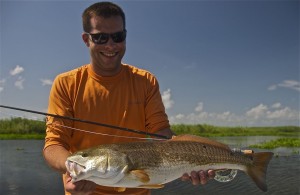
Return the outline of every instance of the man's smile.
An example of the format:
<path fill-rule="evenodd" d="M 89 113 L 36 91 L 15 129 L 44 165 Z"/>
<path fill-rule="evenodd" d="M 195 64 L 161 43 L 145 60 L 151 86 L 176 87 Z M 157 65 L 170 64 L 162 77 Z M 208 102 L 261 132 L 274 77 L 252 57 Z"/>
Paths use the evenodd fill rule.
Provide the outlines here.
<path fill-rule="evenodd" d="M 99 52 L 103 55 L 109 57 L 113 57 L 117 55 L 119 53 L 117 52 Z"/>

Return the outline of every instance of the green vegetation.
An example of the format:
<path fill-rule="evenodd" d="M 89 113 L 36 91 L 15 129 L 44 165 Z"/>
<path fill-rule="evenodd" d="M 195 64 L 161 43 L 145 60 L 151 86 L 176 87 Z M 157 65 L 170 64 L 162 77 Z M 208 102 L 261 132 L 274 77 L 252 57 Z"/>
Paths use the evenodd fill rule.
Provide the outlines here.
<path fill-rule="evenodd" d="M 43 139 L 45 136 L 45 122 L 33 120 L 26 119 L 18 117 L 18 118 L 5 119 L 1 119 L 0 122 L 0 139 Z"/>
<path fill-rule="evenodd" d="M 181 124 L 176 125 L 172 125 L 172 130 L 177 134 L 190 134 L 207 137 L 222 136 L 281 136 L 298 137 L 296 138 L 284 138 L 269 142 L 261 145 L 252 146 L 250 147 L 262 148 L 269 149 L 267 148 L 286 147 L 300 147 L 300 127 L 294 126 L 267 127 L 223 127 L 215 126 L 204 124 L 191 125 Z M 45 128 L 46 130 L 45 122 L 41 121 L 32 120 L 21 118 L 13 118 L 9 119 L 0 119 L 0 140 L 3 139 L 44 139 L 45 135 Z"/>
<path fill-rule="evenodd" d="M 177 134 L 192 134 L 200 136 L 208 137 L 223 136 L 300 136 L 300 127 L 295 126 L 291 126 L 269 127 L 224 127 L 214 126 L 205 124 L 189 125 L 183 124 L 180 124 L 176 125 L 172 125 L 172 130 Z"/>
<path fill-rule="evenodd" d="M 272 149 L 280 147 L 300 147 L 300 127 L 294 126 L 267 127 L 219 127 L 205 124 L 201 125 L 202 124 L 194 125 L 185 125 L 182 124 L 178 125 L 173 125 L 172 130 L 178 134 L 192 134 L 200 136 L 210 137 L 221 136 L 219 137 L 226 136 L 290 136 L 286 138 L 281 138 L 267 142 L 262 144 L 249 146 L 250 147 L 255 148 L 268 149 Z"/>
<path fill-rule="evenodd" d="M 43 139 L 45 138 L 45 134 L 36 134 L 30 133 L 32 134 L 0 134 L 0 140 L 10 140 L 15 139 L 13 140 L 18 139 Z"/>
<path fill-rule="evenodd" d="M 280 139 L 273 140 L 257 145 L 253 145 L 249 146 L 249 147 L 265 149 L 272 149 L 280 147 L 300 147 L 300 139 L 298 138 L 278 138 Z"/>

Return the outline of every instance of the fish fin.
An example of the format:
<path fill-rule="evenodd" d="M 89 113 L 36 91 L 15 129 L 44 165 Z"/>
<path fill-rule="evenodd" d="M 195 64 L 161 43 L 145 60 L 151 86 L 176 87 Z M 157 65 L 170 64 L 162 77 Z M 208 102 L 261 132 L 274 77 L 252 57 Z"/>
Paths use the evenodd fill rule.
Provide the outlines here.
<path fill-rule="evenodd" d="M 127 189 L 124 187 L 114 187 L 114 190 L 118 192 L 123 192 Z"/>
<path fill-rule="evenodd" d="M 267 167 L 269 162 L 273 156 L 273 153 L 271 152 L 258 152 L 260 153 L 255 153 L 252 155 L 253 159 L 253 165 L 247 166 L 247 168 L 246 172 L 252 179 L 261 190 L 265 192 L 267 191 L 266 176 L 267 171 Z"/>
<path fill-rule="evenodd" d="M 228 145 L 227 147 L 227 145 L 210 139 L 203 137 L 193 135 L 185 134 L 183 135 L 173 136 L 171 140 L 168 141 L 188 141 L 199 142 L 205 144 L 216 146 L 222 148 L 231 150 L 230 149 Z"/>
<path fill-rule="evenodd" d="M 159 189 L 164 187 L 164 185 L 162 184 L 152 184 L 150 185 L 141 185 L 137 187 L 139 188 L 154 189 Z"/>
<path fill-rule="evenodd" d="M 150 181 L 149 175 L 143 170 L 134 170 L 130 171 L 130 174 L 134 176 L 136 178 L 143 183 L 146 183 Z"/>

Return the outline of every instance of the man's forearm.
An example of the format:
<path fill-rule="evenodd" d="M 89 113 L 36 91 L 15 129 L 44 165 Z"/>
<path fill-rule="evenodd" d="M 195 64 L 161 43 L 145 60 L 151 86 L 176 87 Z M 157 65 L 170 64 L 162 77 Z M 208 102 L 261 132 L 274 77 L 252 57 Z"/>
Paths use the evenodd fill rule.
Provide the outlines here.
<path fill-rule="evenodd" d="M 53 146 L 48 146 L 44 151 L 44 157 L 50 167 L 62 173 L 64 173 L 67 171 L 65 166 L 65 162 L 67 158 L 70 154 L 64 147 L 57 145 L 51 145 Z"/>

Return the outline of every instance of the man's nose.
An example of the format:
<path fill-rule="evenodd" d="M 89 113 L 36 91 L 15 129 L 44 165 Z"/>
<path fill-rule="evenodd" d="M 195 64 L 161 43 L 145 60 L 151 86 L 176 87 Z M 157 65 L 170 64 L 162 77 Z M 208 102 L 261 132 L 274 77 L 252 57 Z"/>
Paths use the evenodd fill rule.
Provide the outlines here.
<path fill-rule="evenodd" d="M 109 38 L 106 44 L 105 45 L 105 46 L 110 47 L 114 47 L 116 44 L 111 37 L 110 35 Z"/>

